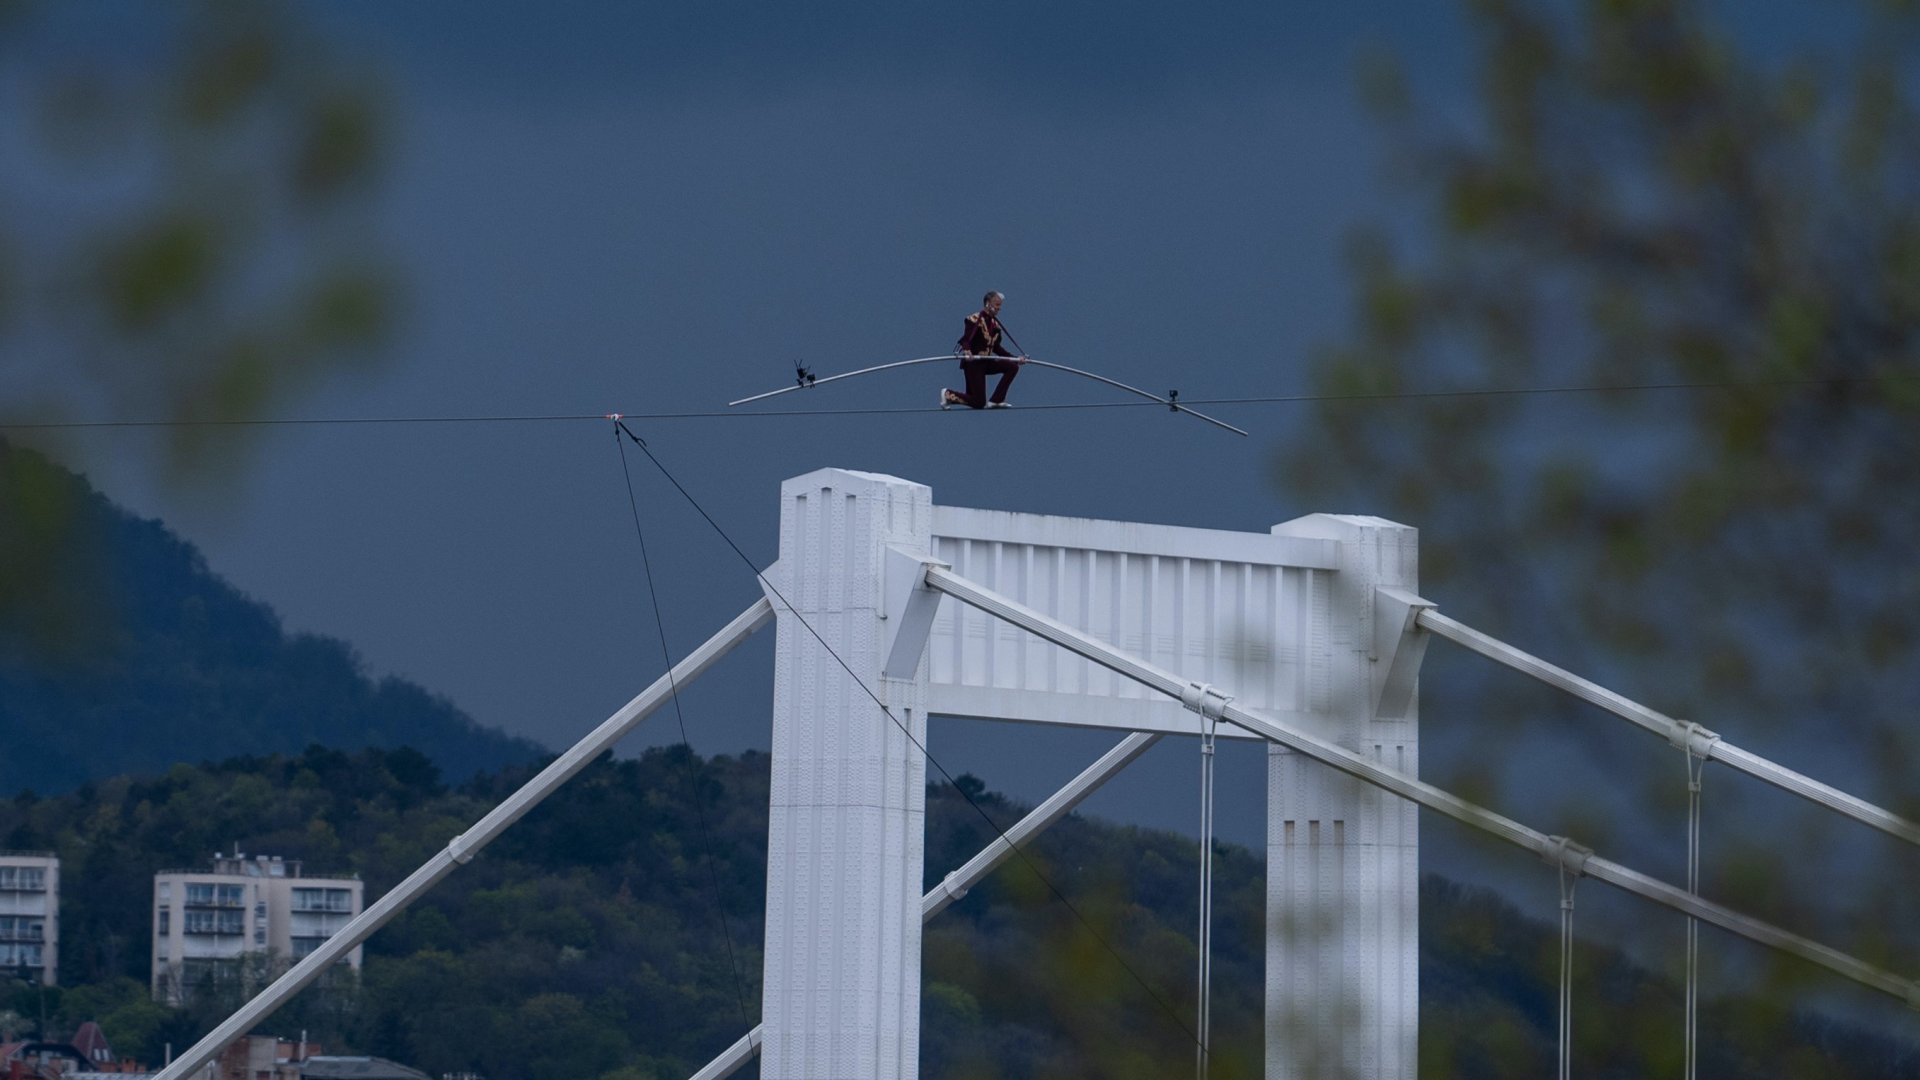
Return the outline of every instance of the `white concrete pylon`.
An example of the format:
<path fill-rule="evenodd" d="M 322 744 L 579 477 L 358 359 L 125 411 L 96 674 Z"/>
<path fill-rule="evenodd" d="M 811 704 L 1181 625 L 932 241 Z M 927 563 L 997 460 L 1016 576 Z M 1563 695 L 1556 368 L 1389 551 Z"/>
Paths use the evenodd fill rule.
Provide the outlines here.
<path fill-rule="evenodd" d="M 909 1078 L 917 1076 L 925 781 L 925 664 L 901 665 L 896 679 L 885 672 L 889 644 L 885 571 L 891 550 L 930 559 L 932 513 L 930 489 L 891 476 L 825 468 L 783 482 L 779 565 L 772 581 L 777 623 L 763 1004 L 762 1076 L 772 1080 Z"/>
<path fill-rule="evenodd" d="M 1271 1080 L 1338 1075 L 1377 1080 L 1413 1080 L 1417 1071 L 1418 967 L 1418 808 L 1279 745 L 1269 747 L 1267 870 L 1266 1076 Z M 1417 776 L 1417 702 L 1411 670 L 1400 670 L 1388 688 L 1393 656 L 1381 657 L 1375 625 L 1380 589 L 1417 590 L 1417 530 L 1375 517 L 1315 514 L 1273 527 L 1273 535 L 1337 541 L 1337 569 L 1312 575 L 1313 638 L 1305 644 L 1307 714 L 1320 728 L 1314 733 L 1408 776 Z"/>

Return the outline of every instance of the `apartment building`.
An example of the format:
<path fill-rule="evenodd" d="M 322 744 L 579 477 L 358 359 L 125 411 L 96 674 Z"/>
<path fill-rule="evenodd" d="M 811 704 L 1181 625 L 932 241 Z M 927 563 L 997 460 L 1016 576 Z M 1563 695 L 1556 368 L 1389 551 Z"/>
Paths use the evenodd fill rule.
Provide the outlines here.
<path fill-rule="evenodd" d="M 294 962 L 306 957 L 362 910 L 365 889 L 358 878 L 306 876 L 299 861 L 261 855 L 249 857 L 237 851 L 231 855 L 214 855 L 212 870 L 167 870 L 154 875 L 154 955 L 152 988 L 155 999 L 176 1005 L 205 981 L 237 976 L 248 960 Z M 362 950 L 355 948 L 345 962 L 356 970 L 361 966 Z"/>
<path fill-rule="evenodd" d="M 53 853 L 0 851 L 0 971 L 27 970 L 44 985 L 57 985 L 58 949 L 59 859 Z"/>

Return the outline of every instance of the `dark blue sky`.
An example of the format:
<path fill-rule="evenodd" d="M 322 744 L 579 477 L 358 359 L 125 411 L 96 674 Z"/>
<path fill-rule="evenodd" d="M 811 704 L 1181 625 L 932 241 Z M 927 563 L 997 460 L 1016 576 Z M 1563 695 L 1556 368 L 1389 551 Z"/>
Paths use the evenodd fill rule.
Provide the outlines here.
<path fill-rule="evenodd" d="M 784 6 L 694 4 L 539 10 L 504 4 L 356 4 L 300 8 L 389 89 L 395 153 L 379 201 L 380 240 L 405 269 L 410 311 L 380 370 L 332 383 L 302 407 L 308 416 L 692 411 L 785 383 L 798 357 L 822 373 L 945 350 L 986 287 L 1008 292 L 1007 321 L 1034 355 L 1195 398 L 1303 390 L 1302 356 L 1343 326 L 1345 229 L 1395 211 L 1354 86 L 1361 51 L 1390 44 L 1417 57 L 1423 78 L 1442 85 L 1465 68 L 1465 42 L 1447 6 L 1228 5 L 1177 14 L 1162 5 Z M 413 677 L 487 722 L 559 747 L 601 720 L 662 668 L 614 446 L 607 424 L 280 429 L 257 439 L 248 469 L 190 492 L 155 482 L 141 435 L 106 436 L 78 448 L 79 462 L 111 496 L 166 521 L 205 550 L 213 566 L 281 611 L 291 625 L 349 639 L 375 670 Z M 930 484 L 940 502 L 1255 530 L 1322 507 L 1295 504 L 1266 474 L 1291 411 L 1220 410 L 1255 435 L 1243 440 L 1156 410 L 643 422 L 651 446 L 758 562 L 772 559 L 778 481 L 825 464 L 883 471 Z M 733 556 L 645 465 L 636 471 L 672 652 L 681 654 L 758 595 Z M 943 763 L 1034 798 L 1077 770 L 1110 739 L 951 724 L 936 728 L 933 750 Z M 762 644 L 688 695 L 690 736 L 703 753 L 767 745 L 768 650 Z M 1192 762 L 1181 752 L 1162 769 L 1149 761 L 1106 811 L 1170 826 L 1193 825 Z M 821 390 L 785 406 L 922 406 L 951 372 L 930 367 Z M 1260 841 L 1260 759 L 1250 752 L 1236 765 L 1241 813 L 1222 823 L 1235 840 Z M 1023 404 L 1114 400 L 1099 387 L 1035 369 L 1015 394 Z M 672 721 L 655 721 L 634 745 L 677 740 Z"/>
<path fill-rule="evenodd" d="M 1443 116 L 1471 114 L 1472 47 L 1454 3 L 755 4 L 529 5 L 359 0 L 294 9 L 386 92 L 394 152 L 375 207 L 380 248 L 404 269 L 409 311 L 379 368 L 330 381 L 297 410 L 308 417 L 698 411 L 786 383 L 798 358 L 822 374 L 946 350 L 985 288 L 1007 292 L 1006 320 L 1034 355 L 1194 399 L 1306 392 L 1306 360 L 1345 329 L 1350 293 L 1342 243 L 1356 224 L 1423 220 L 1415 194 L 1386 177 L 1378 131 L 1358 102 L 1357 68 L 1370 49 L 1392 49 Z M 157 475 L 158 440 L 134 431 L 87 434 L 62 448 L 111 497 L 165 523 L 202 548 L 213 568 L 280 611 L 290 626 L 350 640 L 374 672 L 413 678 L 488 724 L 564 747 L 656 677 L 663 667 L 610 425 L 598 423 L 276 428 L 231 445 L 244 467 L 184 488 Z M 930 485 L 940 503 L 1254 530 L 1313 511 L 1372 513 L 1377 507 L 1306 505 L 1273 481 L 1268 464 L 1304 414 L 1296 404 L 1214 409 L 1254 435 L 1243 440 L 1156 408 L 942 415 L 929 407 L 948 368 L 918 368 L 784 398 L 766 407 L 928 407 L 893 415 L 638 421 L 651 447 L 760 565 L 773 559 L 779 481 L 828 464 L 890 473 Z M 647 464 L 633 461 L 670 651 L 679 657 L 759 595 L 751 575 Z M 929 747 L 942 764 L 1024 798 L 1039 799 L 1115 741 L 1110 735 L 936 720 Z M 688 735 L 703 754 L 767 746 L 771 634 L 687 691 Z M 1089 804 L 1101 816 L 1191 831 L 1197 826 L 1197 757 L 1191 743 L 1166 742 Z M 1605 799 L 1614 760 L 1575 764 L 1559 732 L 1496 748 L 1533 775 L 1504 809 L 1535 825 L 1567 790 Z M 1718 4 L 1747 46 L 1781 55 L 1834 30 L 1823 4 Z M 1219 833 L 1255 847 L 1264 841 L 1264 754 L 1238 742 L 1222 753 Z M 49 52 L 117 50 L 139 63 L 145 47 L 125 5 L 65 6 Z M 1428 755 L 1482 754 L 1471 719 L 1429 699 L 1423 706 Z M 1030 369 L 1014 394 L 1021 405 L 1118 400 L 1097 386 Z M 1486 851 L 1429 825 L 1427 867 L 1457 874 Z M 1607 852 L 1675 879 L 1675 847 Z M 1623 925 L 1646 919 L 1646 908 L 1598 892 L 1591 904 Z M 1551 881 L 1505 852 L 1491 858 L 1535 886 L 1549 914 Z M 632 749 L 680 738 L 665 714 L 631 740 Z M 1435 647 L 1428 666 L 1475 663 Z M 1662 751 L 1635 742 L 1634 769 Z"/>
<path fill-rule="evenodd" d="M 688 412 L 785 384 L 797 357 L 823 373 L 946 350 L 984 288 L 1007 291 L 1006 320 L 1033 354 L 1188 398 L 1302 393 L 1313 348 L 1342 334 L 1350 294 L 1342 242 L 1356 224 L 1421 220 L 1415 195 L 1385 178 L 1378 131 L 1358 102 L 1356 70 L 1368 50 L 1393 49 L 1443 115 L 1468 116 L 1474 91 L 1471 43 L 1452 3 L 1144 5 L 679 4 L 567 6 L 354 2 L 296 8 L 387 93 L 394 151 L 375 209 L 381 248 L 404 268 L 409 310 L 381 368 L 331 381 L 299 408 L 305 416 Z M 152 473 L 156 441 L 124 430 L 70 441 L 67 454 L 113 498 L 163 520 L 205 551 L 213 567 L 279 610 L 291 626 L 350 640 L 374 671 L 414 678 L 486 723 L 563 747 L 659 675 L 662 660 L 609 424 L 277 428 L 232 445 L 244 467 L 183 490 Z M 774 557 L 778 482 L 826 464 L 881 471 L 929 484 L 940 503 L 1254 530 L 1313 511 L 1374 512 L 1377 507 L 1305 505 L 1271 479 L 1269 463 L 1303 406 L 1217 408 L 1254 436 L 1243 440 L 1158 409 L 638 421 L 648 443 L 759 564 Z M 670 652 L 678 657 L 759 595 L 733 555 L 644 462 L 634 462 Z M 934 757 L 1026 799 L 1040 798 L 1112 743 L 1112 736 L 944 721 L 931 734 Z M 770 638 L 738 654 L 686 695 L 689 738 L 703 754 L 767 746 Z M 1092 803 L 1093 813 L 1184 830 L 1197 826 L 1197 761 L 1191 745 L 1164 744 Z M 1613 760 L 1573 766 L 1558 732 L 1501 748 L 1533 777 L 1503 809 L 1538 824 L 1565 790 L 1604 799 Z M 769 407 L 926 407 L 950 370 L 924 367 L 783 398 Z M 1237 745 L 1224 755 L 1219 832 L 1247 845 L 1264 841 L 1264 763 L 1258 748 Z M 1824 31 L 1816 6 L 1782 3 L 1738 7 L 1742 39 L 1781 53 Z M 119 6 L 64 8 L 60 48 L 142 52 Z M 1092 384 L 1030 369 L 1014 395 L 1021 405 L 1116 400 Z M 1480 753 L 1472 722 L 1426 702 L 1429 760 Z M 630 741 L 634 748 L 680 738 L 664 715 Z M 1474 662 L 1434 649 L 1428 665 Z M 1648 868 L 1675 875 L 1665 847 Z"/>

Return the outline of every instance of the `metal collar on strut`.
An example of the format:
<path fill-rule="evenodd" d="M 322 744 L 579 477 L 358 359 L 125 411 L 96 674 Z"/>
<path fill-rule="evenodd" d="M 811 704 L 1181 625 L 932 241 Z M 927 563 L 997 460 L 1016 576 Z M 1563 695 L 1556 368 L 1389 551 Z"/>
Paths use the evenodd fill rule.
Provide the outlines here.
<path fill-rule="evenodd" d="M 1222 694 L 1209 683 L 1190 683 L 1181 691 L 1181 703 L 1185 708 L 1201 714 L 1204 718 L 1215 721 L 1220 720 L 1228 703 L 1234 699 L 1231 695 Z"/>
<path fill-rule="evenodd" d="M 1550 836 L 1547 848 L 1540 853 L 1543 860 L 1571 874 L 1577 878 L 1584 875 L 1584 867 L 1594 853 L 1592 848 L 1580 844 L 1566 837 Z"/>
<path fill-rule="evenodd" d="M 1676 720 L 1668 730 L 1668 737 L 1670 744 L 1689 753 L 1695 757 L 1705 760 L 1710 757 L 1713 744 L 1720 740 L 1720 735 L 1695 722 Z"/>

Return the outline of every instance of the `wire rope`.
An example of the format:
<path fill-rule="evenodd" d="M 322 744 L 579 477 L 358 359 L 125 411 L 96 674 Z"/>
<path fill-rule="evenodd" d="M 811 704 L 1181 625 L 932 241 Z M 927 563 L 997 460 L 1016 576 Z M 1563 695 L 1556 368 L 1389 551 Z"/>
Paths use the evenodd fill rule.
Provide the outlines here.
<path fill-rule="evenodd" d="M 992 830 L 999 839 L 1087 931 L 1190 1040 L 1199 1041 L 1167 1000 L 1133 967 L 1041 869 L 1007 834 L 910 730 L 891 710 L 773 583 L 766 577 L 731 537 L 652 452 L 650 448 L 621 421 L 615 422 L 678 492 L 747 566 L 757 580 L 833 659 L 938 772 Z"/>
<path fill-rule="evenodd" d="M 1560 958 L 1558 1046 L 1558 1080 L 1571 1080 L 1571 1030 L 1572 1026 L 1571 993 L 1573 943 L 1572 930 L 1574 907 L 1574 894 L 1578 879 L 1563 864 L 1559 867 L 1560 903 Z"/>
<path fill-rule="evenodd" d="M 0 418 L 0 430 L 74 430 L 132 428 L 251 427 L 568 422 L 618 420 L 653 421 L 729 419 L 734 420 L 845 416 L 923 415 L 936 410 L 918 407 L 874 407 L 866 408 L 769 410 L 765 411 L 694 410 L 650 412 L 293 417 L 278 417 L 186 420 L 149 418 L 64 421 L 16 421 Z M 1618 384 L 1581 384 L 1340 393 L 1324 393 L 1183 399 L 1176 403 L 1185 412 L 1188 405 L 1277 405 L 1333 402 L 1388 403 L 1487 397 L 1558 396 L 1704 390 L 1735 390 L 1768 388 L 1862 386 L 1920 380 L 1920 374 L 1838 379 L 1707 380 Z M 1149 401 L 1039 403 L 1019 406 L 1018 413 L 1148 408 L 1168 404 L 1163 398 Z"/>
<path fill-rule="evenodd" d="M 1690 741 L 1683 749 L 1686 756 L 1688 801 L 1686 886 L 1689 893 L 1698 896 L 1701 853 L 1701 793 L 1705 767 L 1709 759 L 1696 753 Z M 1698 920 L 1689 914 L 1687 919 L 1685 967 L 1684 1080 L 1695 1080 L 1697 1067 L 1698 1021 L 1697 1017 L 1699 973 L 1698 958 Z"/>
<path fill-rule="evenodd" d="M 1196 1073 L 1198 1080 L 1207 1080 L 1210 1061 L 1210 1023 L 1211 949 L 1213 894 L 1213 850 L 1216 717 L 1203 715 L 1201 742 L 1201 815 L 1200 886 L 1197 940 L 1198 962 L 1198 987 Z"/>
<path fill-rule="evenodd" d="M 713 895 L 714 911 L 721 928 L 730 972 L 734 986 L 736 1007 L 742 1024 L 752 1023 L 746 1005 L 745 986 L 724 905 L 724 897 L 713 853 L 713 838 L 699 781 L 697 756 L 691 747 L 677 685 L 673 673 L 673 664 L 640 517 L 624 444 L 619 441 L 620 430 L 612 432 L 619 456 L 659 639 L 666 666 L 669 690 L 680 732 L 682 746 L 687 750 L 687 773 L 690 791 L 702 836 L 703 854 Z"/>

